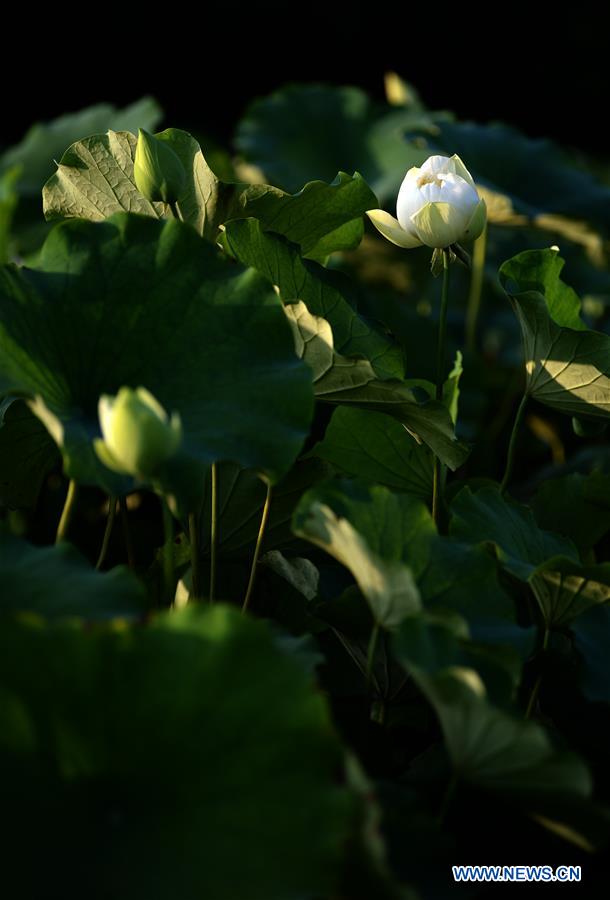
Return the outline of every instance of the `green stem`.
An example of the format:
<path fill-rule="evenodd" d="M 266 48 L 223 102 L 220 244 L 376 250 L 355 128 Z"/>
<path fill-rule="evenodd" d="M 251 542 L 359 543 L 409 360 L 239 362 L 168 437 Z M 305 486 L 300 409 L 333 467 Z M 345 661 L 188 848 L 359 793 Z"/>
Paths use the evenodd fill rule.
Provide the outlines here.
<path fill-rule="evenodd" d="M 443 250 L 443 277 L 441 297 L 441 305 L 437 346 L 436 391 L 436 400 L 441 403 L 443 399 L 445 368 L 446 344 L 446 328 L 449 293 L 449 250 Z M 438 524 L 439 504 L 442 483 L 441 466 L 440 460 L 435 455 L 433 463 L 433 486 L 432 513 L 434 521 Z"/>
<path fill-rule="evenodd" d="M 246 612 L 249 606 L 256 575 L 256 570 L 269 513 L 272 491 L 271 484 L 268 482 L 265 503 L 263 509 L 259 531 L 255 548 L 250 574 L 249 580 L 242 608 L 242 612 Z"/>
<path fill-rule="evenodd" d="M 56 533 L 56 544 L 65 539 L 74 510 L 77 493 L 77 484 L 72 478 L 69 482 L 66 496 Z"/>
<path fill-rule="evenodd" d="M 173 517 L 166 499 L 163 495 L 161 499 L 163 522 L 164 546 L 163 560 L 165 601 L 169 606 L 173 605 L 175 594 L 174 553 L 173 545 L 174 533 L 174 528 Z"/>
<path fill-rule="evenodd" d="M 476 346 L 476 332 L 481 303 L 487 240 L 487 225 L 474 244 L 472 262 L 472 270 L 466 317 L 465 341 L 467 350 L 473 352 Z"/>
<path fill-rule="evenodd" d="M 200 571 L 200 565 L 198 539 L 197 519 L 195 513 L 191 512 L 188 516 L 190 549 L 192 583 L 191 592 L 191 599 L 196 600 L 201 600 Z"/>
<path fill-rule="evenodd" d="M 121 517 L 124 538 L 128 562 L 129 569 L 135 569 L 135 556 L 131 531 L 129 521 L 127 504 L 125 495 L 119 498 L 119 506 Z"/>
<path fill-rule="evenodd" d="M 522 398 L 516 414 L 509 443 L 505 470 L 500 489 L 503 494 L 506 490 L 512 474 L 517 440 L 519 431 L 524 414 L 529 394 L 525 393 Z"/>
<path fill-rule="evenodd" d="M 100 552 L 95 566 L 96 570 L 100 570 L 105 560 L 114 523 L 116 514 L 116 510 L 117 498 L 111 494 L 108 499 L 108 513 Z"/>
<path fill-rule="evenodd" d="M 218 512 L 218 481 L 217 464 L 213 463 L 211 467 L 211 526 L 210 549 L 210 575 L 209 598 L 210 605 L 214 602 L 216 579 L 217 539 L 217 528 L 218 524 L 217 520 Z"/>
<path fill-rule="evenodd" d="M 443 276 L 441 298 L 441 303 L 437 349 L 436 390 L 436 401 L 442 401 L 444 385 L 446 345 L 446 327 L 448 303 L 449 291 L 449 252 L 443 249 Z"/>
<path fill-rule="evenodd" d="M 525 714 L 525 719 L 529 719 L 533 713 L 538 697 L 542 681 L 543 673 L 540 671 L 533 688 L 528 702 Z M 550 630 L 546 625 L 542 646 L 542 655 L 547 651 L 550 635 Z"/>
<path fill-rule="evenodd" d="M 438 525 L 439 517 L 440 471 L 440 460 L 434 455 L 433 462 L 433 484 L 432 507 L 432 517 L 435 524 Z"/>
<path fill-rule="evenodd" d="M 380 624 L 376 621 L 371 632 L 368 646 L 366 676 L 366 692 L 367 696 L 370 694 L 372 685 L 376 652 L 380 634 Z"/>
<path fill-rule="evenodd" d="M 183 221 L 183 219 L 178 206 L 177 202 L 171 202 L 167 205 L 169 205 L 171 211 L 174 218 L 180 221 Z"/>

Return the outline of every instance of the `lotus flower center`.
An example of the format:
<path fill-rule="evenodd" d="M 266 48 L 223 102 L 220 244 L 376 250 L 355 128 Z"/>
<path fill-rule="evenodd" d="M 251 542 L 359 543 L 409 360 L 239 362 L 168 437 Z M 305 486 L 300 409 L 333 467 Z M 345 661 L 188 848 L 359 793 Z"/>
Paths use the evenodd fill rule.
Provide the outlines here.
<path fill-rule="evenodd" d="M 420 188 L 427 184 L 434 184 L 438 186 L 438 187 L 442 187 L 445 178 L 444 174 L 428 172 L 421 175 L 417 180 L 417 187 Z"/>

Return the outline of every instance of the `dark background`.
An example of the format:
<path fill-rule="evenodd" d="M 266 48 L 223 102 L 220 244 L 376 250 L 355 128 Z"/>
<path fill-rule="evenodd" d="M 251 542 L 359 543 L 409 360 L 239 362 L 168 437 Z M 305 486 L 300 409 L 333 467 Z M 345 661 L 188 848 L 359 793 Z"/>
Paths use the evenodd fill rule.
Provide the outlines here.
<path fill-rule="evenodd" d="M 0 67 L 2 71 L 0 146 L 16 143 L 33 121 L 48 119 L 103 100 L 123 105 L 147 93 L 156 97 L 166 111 L 165 125 L 193 129 L 228 143 L 239 118 L 252 99 L 293 81 L 318 81 L 359 85 L 382 98 L 384 71 L 395 70 L 414 85 L 430 108 L 454 110 L 461 118 L 508 121 L 534 137 L 547 137 L 604 156 L 608 145 L 610 39 L 602 11 L 581 3 L 563 8 L 532 2 L 527 6 L 497 2 L 486 6 L 428 3 L 391 5 L 378 2 L 338 7 L 332 4 L 271 3 L 198 6 L 143 4 L 62 5 L 26 11 L 9 10 L 4 24 Z"/>

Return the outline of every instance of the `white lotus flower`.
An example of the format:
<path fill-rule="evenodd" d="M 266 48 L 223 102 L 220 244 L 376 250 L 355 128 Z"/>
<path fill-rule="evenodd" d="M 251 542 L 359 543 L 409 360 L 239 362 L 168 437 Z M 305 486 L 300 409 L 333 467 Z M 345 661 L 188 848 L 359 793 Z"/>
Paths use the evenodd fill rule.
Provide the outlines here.
<path fill-rule="evenodd" d="M 127 387 L 122 387 L 116 396 L 102 395 L 97 406 L 103 439 L 94 439 L 94 449 L 99 459 L 113 471 L 145 479 L 153 475 L 160 465 L 175 453 L 182 439 L 182 428 L 179 413 L 173 413 L 170 419 L 164 409 L 150 392 L 139 386 L 135 391 Z"/>
<path fill-rule="evenodd" d="M 475 239 L 483 231 L 486 220 L 486 208 L 484 200 L 480 198 L 472 178 L 459 156 L 446 157 L 435 155 L 428 158 L 421 168 L 413 167 L 407 173 L 400 188 L 397 200 L 397 219 L 380 209 L 367 211 L 367 215 L 381 234 L 393 243 L 404 248 L 413 248 L 424 245 L 429 247 L 442 249 L 459 242 Z"/>

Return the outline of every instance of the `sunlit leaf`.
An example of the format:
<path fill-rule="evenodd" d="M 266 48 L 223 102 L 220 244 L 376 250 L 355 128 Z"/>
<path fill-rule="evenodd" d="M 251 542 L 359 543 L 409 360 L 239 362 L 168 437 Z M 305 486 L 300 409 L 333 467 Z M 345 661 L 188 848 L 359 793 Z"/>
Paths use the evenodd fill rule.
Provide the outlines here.
<path fill-rule="evenodd" d="M 155 137 L 169 145 L 183 163 L 186 181 L 178 200 L 178 215 L 209 240 L 215 241 L 220 226 L 228 220 L 253 217 L 259 220 L 263 229 L 283 235 L 298 245 L 303 255 L 322 260 L 333 251 L 355 248 L 363 236 L 363 213 L 377 204 L 376 198 L 364 180 L 357 173 L 352 177 L 341 171 L 332 183 L 312 180 L 294 195 L 268 185 L 223 182 L 210 168 L 197 141 L 187 132 L 177 129 L 166 129 Z M 135 183 L 134 166 L 137 138 L 131 132 L 111 132 L 84 137 L 72 145 L 62 156 L 56 172 L 44 186 L 43 202 L 46 218 L 81 217 L 97 221 L 124 210 L 157 217 L 172 217 L 173 213 L 165 203 L 150 203 L 138 190 Z"/>
<path fill-rule="evenodd" d="M 563 262 L 554 250 L 526 251 L 504 263 L 500 270 L 500 276 L 504 287 L 511 299 L 521 327 L 525 362 L 528 395 L 558 411 L 574 416 L 606 417 L 610 410 L 610 336 L 587 329 L 580 317 L 580 304 L 574 292 L 560 281 L 559 275 Z"/>
<path fill-rule="evenodd" d="M 287 304 L 286 313 L 293 327 L 297 353 L 308 365 L 312 372 L 316 399 L 329 403 L 383 412 L 395 418 L 417 438 L 428 446 L 453 470 L 467 458 L 468 449 L 455 438 L 450 414 L 442 403 L 429 400 L 418 402 L 408 382 L 393 380 L 380 381 L 368 359 L 346 358 L 334 351 L 332 330 L 328 321 L 311 313 L 303 302 Z"/>
<path fill-rule="evenodd" d="M 296 194 L 288 194 L 266 185 L 253 185 L 246 188 L 240 198 L 240 217 L 251 217 L 259 219 L 264 230 L 280 234 L 299 246 L 303 256 L 322 261 L 332 251 L 352 249 L 360 243 L 364 230 L 363 213 L 377 205 L 377 199 L 362 177 L 356 173 L 352 178 L 344 172 L 340 172 L 330 185 L 322 181 L 311 181 Z"/>
<path fill-rule="evenodd" d="M 427 513 L 424 508 L 414 504 L 407 495 L 395 495 L 382 488 L 366 488 L 345 481 L 326 484 L 315 488 L 305 494 L 295 512 L 293 526 L 296 534 L 321 547 L 350 570 L 368 603 L 376 622 L 386 628 L 394 628 L 408 615 L 420 608 L 420 597 L 410 569 L 402 561 L 402 547 L 410 538 L 425 539 L 425 534 L 421 534 L 422 523 L 426 528 Z"/>
<path fill-rule="evenodd" d="M 400 347 L 388 337 L 372 327 L 365 319 L 358 315 L 350 295 L 350 284 L 344 275 L 326 270 L 312 261 L 302 259 L 296 246 L 278 236 L 264 232 L 256 219 L 228 222 L 225 233 L 225 240 L 229 250 L 242 264 L 254 267 L 279 289 L 282 298 L 285 302 L 302 301 L 312 315 L 324 317 L 332 328 L 335 350 L 347 356 L 360 356 L 370 361 L 378 377 L 402 377 L 404 370 L 403 356 Z"/>

